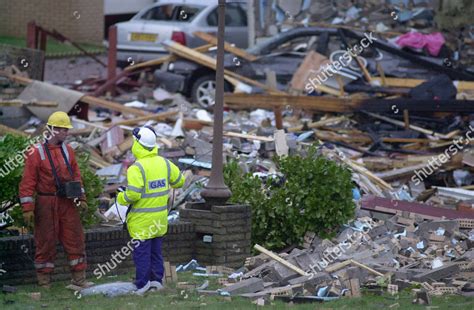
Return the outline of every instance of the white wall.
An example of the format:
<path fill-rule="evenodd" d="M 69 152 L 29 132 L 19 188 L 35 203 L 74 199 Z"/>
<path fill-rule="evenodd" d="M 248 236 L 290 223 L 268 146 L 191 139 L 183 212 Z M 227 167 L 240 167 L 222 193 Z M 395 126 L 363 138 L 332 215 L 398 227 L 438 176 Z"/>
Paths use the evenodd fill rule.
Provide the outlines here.
<path fill-rule="evenodd" d="M 152 0 L 104 0 L 104 15 L 126 14 L 127 13 L 135 13 L 141 10 L 141 9 L 158 1 Z"/>

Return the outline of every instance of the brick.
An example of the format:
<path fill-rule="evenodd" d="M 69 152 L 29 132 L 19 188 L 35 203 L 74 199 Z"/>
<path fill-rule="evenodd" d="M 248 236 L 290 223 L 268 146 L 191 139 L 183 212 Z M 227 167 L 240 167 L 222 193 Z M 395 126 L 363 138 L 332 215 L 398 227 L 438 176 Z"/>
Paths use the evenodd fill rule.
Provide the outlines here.
<path fill-rule="evenodd" d="M 212 236 L 215 237 L 212 239 L 216 242 L 223 241 L 229 241 L 227 242 L 234 241 L 239 241 L 246 240 L 245 235 L 246 234 L 234 234 L 230 235 L 216 235 Z"/>
<path fill-rule="evenodd" d="M 219 218 L 219 215 L 211 212 L 210 211 L 198 210 L 186 209 L 184 209 L 180 211 L 180 218 L 193 220 L 191 221 L 194 222 L 194 219 L 216 220 Z"/>
<path fill-rule="evenodd" d="M 413 226 L 415 222 L 413 219 L 402 217 L 398 217 L 397 219 L 397 223 L 402 225 L 409 226 Z"/>
<path fill-rule="evenodd" d="M 212 206 L 211 211 L 217 213 L 250 213 L 251 211 L 250 206 L 246 205 L 228 205 L 224 206 Z"/>
<path fill-rule="evenodd" d="M 437 242 L 444 242 L 446 239 L 447 238 L 443 235 L 439 236 L 433 233 L 431 235 L 430 233 L 429 239 L 430 241 Z"/>
<path fill-rule="evenodd" d="M 251 229 L 249 224 L 244 226 L 224 226 L 222 227 L 226 227 L 226 232 L 229 233 L 243 233 L 247 232 Z"/>

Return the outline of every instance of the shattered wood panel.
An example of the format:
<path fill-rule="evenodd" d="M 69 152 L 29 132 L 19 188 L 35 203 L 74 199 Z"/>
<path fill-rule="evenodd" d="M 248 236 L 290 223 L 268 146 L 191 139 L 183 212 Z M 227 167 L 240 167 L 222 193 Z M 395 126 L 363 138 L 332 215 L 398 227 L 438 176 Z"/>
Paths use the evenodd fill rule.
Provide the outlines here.
<path fill-rule="evenodd" d="M 318 72 L 321 66 L 331 62 L 325 56 L 311 50 L 306 56 L 303 61 L 294 74 L 292 79 L 290 83 L 290 88 L 303 91 L 311 75 L 315 76 L 315 72 Z"/>

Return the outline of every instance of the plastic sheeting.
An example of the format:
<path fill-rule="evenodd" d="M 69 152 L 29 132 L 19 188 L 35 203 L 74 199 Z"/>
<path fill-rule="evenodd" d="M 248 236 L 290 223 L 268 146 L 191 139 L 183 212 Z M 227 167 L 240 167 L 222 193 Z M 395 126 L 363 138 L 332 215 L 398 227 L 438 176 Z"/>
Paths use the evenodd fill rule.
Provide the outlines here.
<path fill-rule="evenodd" d="M 443 35 L 439 32 L 430 34 L 424 34 L 417 32 L 411 32 L 400 36 L 396 41 L 396 44 L 401 47 L 408 47 L 416 49 L 426 49 L 431 56 L 438 56 L 441 49 L 445 42 Z"/>

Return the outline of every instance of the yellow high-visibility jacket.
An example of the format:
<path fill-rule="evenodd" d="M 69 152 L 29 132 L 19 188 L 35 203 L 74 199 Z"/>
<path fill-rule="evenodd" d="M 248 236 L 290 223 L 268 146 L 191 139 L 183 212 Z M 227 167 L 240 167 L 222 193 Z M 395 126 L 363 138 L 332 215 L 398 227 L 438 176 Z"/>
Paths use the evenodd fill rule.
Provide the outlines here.
<path fill-rule="evenodd" d="M 158 148 L 156 147 L 150 151 L 146 149 L 135 140 L 132 148 L 132 152 L 137 159 L 134 164 L 129 167 L 127 171 L 127 187 L 124 192 L 120 192 L 117 197 L 117 202 L 122 205 L 131 205 L 131 208 L 126 219 L 128 230 L 131 237 L 138 240 L 145 240 L 160 237 L 166 234 L 168 223 L 167 218 L 168 214 L 167 205 L 170 188 L 178 188 L 183 186 L 185 179 L 178 167 L 166 159 L 158 155 Z"/>

